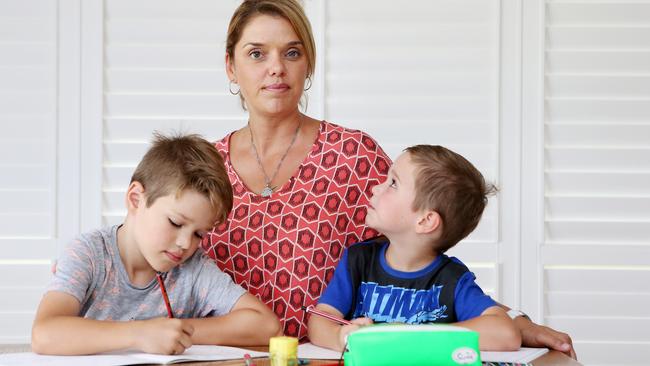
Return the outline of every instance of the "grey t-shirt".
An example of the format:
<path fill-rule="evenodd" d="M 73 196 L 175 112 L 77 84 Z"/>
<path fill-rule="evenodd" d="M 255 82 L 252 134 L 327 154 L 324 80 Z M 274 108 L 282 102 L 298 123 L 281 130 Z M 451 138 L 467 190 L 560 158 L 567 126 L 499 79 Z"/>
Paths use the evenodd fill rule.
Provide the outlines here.
<path fill-rule="evenodd" d="M 160 289 L 155 278 L 145 287 L 134 286 L 130 281 L 121 259 L 117 245 L 117 225 L 92 231 L 82 235 L 67 246 L 57 263 L 56 273 L 47 290 L 64 292 L 73 296 L 81 303 L 80 316 L 93 319 L 121 321 L 132 320 L 140 320 L 168 316 Z M 203 254 L 200 248 L 196 253 L 181 265 L 175 267 L 167 273 L 164 282 L 175 318 L 194 318 L 216 316 L 228 313 L 245 291 L 241 286 L 234 284 L 230 277 L 219 269 L 213 261 Z"/>

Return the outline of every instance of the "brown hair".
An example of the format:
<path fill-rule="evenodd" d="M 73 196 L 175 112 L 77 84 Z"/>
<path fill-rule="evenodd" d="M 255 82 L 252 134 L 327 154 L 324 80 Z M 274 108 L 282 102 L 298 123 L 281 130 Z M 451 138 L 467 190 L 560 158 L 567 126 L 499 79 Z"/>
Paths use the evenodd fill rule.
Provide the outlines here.
<path fill-rule="evenodd" d="M 498 189 L 492 184 L 486 183 L 483 176 L 470 162 L 460 155 L 441 146 L 425 145 L 416 145 L 405 149 L 416 167 L 414 210 L 418 211 L 423 209 L 436 211 L 442 219 L 442 234 L 435 246 L 435 250 L 439 253 L 443 253 L 464 238 L 475 229 L 487 204 L 488 197 L 496 193 Z"/>
<path fill-rule="evenodd" d="M 178 197 L 185 189 L 192 189 L 202 194 L 209 199 L 211 206 L 221 222 L 225 221 L 233 205 L 233 198 L 232 187 L 226 171 L 223 159 L 218 151 L 212 144 L 197 134 L 166 136 L 155 131 L 152 145 L 141 160 L 131 178 L 131 182 L 137 181 L 143 185 L 147 199 L 147 207 L 151 206 L 157 198 L 174 193 Z"/>

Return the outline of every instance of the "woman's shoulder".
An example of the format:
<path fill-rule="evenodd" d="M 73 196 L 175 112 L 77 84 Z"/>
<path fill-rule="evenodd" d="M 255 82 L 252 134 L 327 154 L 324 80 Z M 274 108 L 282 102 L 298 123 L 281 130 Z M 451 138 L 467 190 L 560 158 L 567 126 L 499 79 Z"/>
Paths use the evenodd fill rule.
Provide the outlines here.
<path fill-rule="evenodd" d="M 323 140 L 328 143 L 333 143 L 342 142 L 343 150 L 355 148 L 358 146 L 364 151 L 354 151 L 357 153 L 364 153 L 378 155 L 388 158 L 384 151 L 374 138 L 364 131 L 346 127 L 327 121 L 322 121 L 323 128 L 321 128 L 321 132 L 324 136 Z"/>
<path fill-rule="evenodd" d="M 213 143 L 216 149 L 223 154 L 227 153 L 229 149 L 229 141 L 232 135 L 233 135 L 235 131 L 229 133 L 220 139 L 216 141 Z"/>

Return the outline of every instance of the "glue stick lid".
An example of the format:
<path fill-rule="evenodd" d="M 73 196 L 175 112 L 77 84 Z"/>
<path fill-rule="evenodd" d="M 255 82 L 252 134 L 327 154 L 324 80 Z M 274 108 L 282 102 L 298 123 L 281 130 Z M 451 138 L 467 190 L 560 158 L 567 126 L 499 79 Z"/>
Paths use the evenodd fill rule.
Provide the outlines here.
<path fill-rule="evenodd" d="M 288 358 L 292 357 L 295 358 L 297 354 L 298 339 L 294 337 L 281 336 L 277 337 L 271 337 L 269 347 L 269 352 L 278 355 L 284 355 Z"/>

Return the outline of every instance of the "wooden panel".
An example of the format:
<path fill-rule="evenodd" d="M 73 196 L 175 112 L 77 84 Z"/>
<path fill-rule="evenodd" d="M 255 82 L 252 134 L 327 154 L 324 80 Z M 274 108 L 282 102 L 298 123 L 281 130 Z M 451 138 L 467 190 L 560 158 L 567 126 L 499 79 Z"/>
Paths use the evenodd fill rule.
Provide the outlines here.
<path fill-rule="evenodd" d="M 558 267 L 546 266 L 545 275 L 546 289 L 552 291 L 571 292 L 575 293 L 596 292 L 607 292 L 615 290 L 618 293 L 646 293 L 650 282 L 650 268 L 635 268 L 596 266 L 582 268 L 575 266 Z"/>
<path fill-rule="evenodd" d="M 116 166 L 112 167 L 111 166 L 103 168 L 103 190 L 126 190 L 131 179 L 132 174 L 135 169 L 135 164 L 131 165 L 133 166 L 123 167 Z"/>
<path fill-rule="evenodd" d="M 35 312 L 44 293 L 45 288 L 39 288 L 6 288 L 2 289 L 3 293 L 3 309 L 7 312 L 14 312 L 19 313 L 26 312 Z"/>
<path fill-rule="evenodd" d="M 494 58 L 494 50 L 487 48 L 480 48 L 418 49 L 414 50 L 414 47 L 401 47 L 397 46 L 391 47 L 363 48 L 352 46 L 346 47 L 338 44 L 337 47 L 327 51 L 326 65 L 333 71 L 326 77 L 335 76 L 342 68 L 347 74 L 357 69 L 362 69 L 368 71 L 374 71 L 377 76 L 385 74 L 384 69 L 395 70 L 408 70 L 412 72 L 419 71 L 425 74 L 434 69 L 436 73 L 449 72 L 455 73 L 474 72 L 480 71 L 485 72 L 492 71 L 490 63 L 485 61 Z M 419 57 L 404 57 L 404 53 L 416 52 Z"/>
<path fill-rule="evenodd" d="M 180 118 L 223 115 L 237 116 L 241 114 L 241 107 L 238 100 L 234 99 L 230 94 L 217 93 L 213 94 L 163 94 L 159 95 L 147 94 L 116 94 L 110 93 L 106 96 L 105 109 L 105 113 L 113 117 L 128 117 L 149 116 L 171 118 Z"/>
<path fill-rule="evenodd" d="M 45 66 L 53 64 L 53 55 L 56 50 L 55 45 L 38 43 L 39 44 L 5 43 L 0 45 L 0 54 L 3 56 L 0 59 L 0 65 L 16 67 L 21 67 L 26 65 L 37 66 Z"/>
<path fill-rule="evenodd" d="M 136 66 L 140 68 L 171 68 L 175 69 L 188 68 L 199 68 L 203 69 L 220 68 L 224 68 L 224 49 L 216 45 L 176 45 L 172 46 L 140 45 L 107 45 L 105 48 L 106 66 L 110 68 L 131 68 Z"/>
<path fill-rule="evenodd" d="M 490 118 L 494 106 L 486 98 L 466 97 L 433 97 L 424 95 L 418 96 L 407 96 L 377 97 L 371 102 L 361 95 L 342 98 L 333 92 L 328 98 L 327 107 L 333 121 L 341 120 L 369 118 L 390 119 L 397 121 L 403 120 L 405 115 L 424 116 L 430 115 L 442 120 L 481 120 Z M 359 108 L 361 106 L 367 105 L 367 108 Z"/>
<path fill-rule="evenodd" d="M 650 110 L 650 104 L 647 99 L 630 99 L 610 98 L 606 99 L 590 98 L 553 98 L 547 98 L 547 119 L 555 122 L 602 121 L 631 122 L 642 122 L 647 121 Z"/>
<path fill-rule="evenodd" d="M 604 197 L 582 196 L 578 197 L 570 196 L 547 196 L 546 201 L 546 205 L 547 209 L 546 214 L 548 219 L 555 220 L 577 220 L 581 219 L 592 220 L 604 220 L 608 219 L 617 220 L 650 220 L 650 197 L 640 197 L 636 196 L 620 197 Z"/>
<path fill-rule="evenodd" d="M 444 0 L 432 1 L 420 0 L 403 2 L 399 4 L 399 12 L 395 12 L 395 2 L 388 0 L 357 0 L 352 3 L 345 1 L 326 1 L 328 14 L 335 14 L 337 17 L 332 17 L 331 24 L 336 26 L 337 22 L 354 23 L 362 19 L 369 22 L 394 22 L 399 21 L 395 16 L 401 16 L 403 21 L 407 19 L 413 22 L 448 23 L 459 23 L 486 22 L 486 13 L 490 14 L 492 3 L 479 0 Z"/>
<path fill-rule="evenodd" d="M 488 97 L 492 91 L 490 87 L 490 76 L 485 74 L 467 73 L 451 73 L 425 72 L 417 70 L 407 70 L 380 78 L 376 77 L 376 70 L 357 70 L 347 73 L 343 71 L 327 78 L 328 87 L 337 91 L 336 97 L 340 97 L 349 95 L 353 96 L 361 94 L 367 97 L 380 97 L 386 95 L 394 95 L 396 91 L 400 91 L 400 96 L 405 97 L 422 95 L 424 90 L 427 97 L 462 97 L 466 96 L 477 97 Z"/>
<path fill-rule="evenodd" d="M 49 188 L 52 183 L 48 174 L 50 166 L 46 164 L 18 165 L 8 164 L 0 166 L 2 170 L 2 174 L 0 174 L 0 186 L 4 189 L 23 189 L 28 190 Z"/>
<path fill-rule="evenodd" d="M 2 138 L 8 140 L 25 139 L 27 136 L 38 141 L 45 141 L 52 138 L 51 133 L 52 129 L 52 118 L 51 114 L 34 114 L 32 115 L 24 115 L 20 116 L 16 115 L 0 115 L 0 124 L 5 126 L 11 124 L 13 128 L 3 131 Z"/>
<path fill-rule="evenodd" d="M 632 48 L 645 48 L 650 42 L 650 28 L 646 27 L 650 22 L 646 19 L 646 25 L 633 26 L 627 25 L 618 28 L 611 26 L 598 26 L 578 27 L 574 25 L 568 26 L 553 26 L 548 28 L 547 35 L 547 47 L 551 49 L 591 49 L 624 50 Z"/>
<path fill-rule="evenodd" d="M 450 256 L 455 256 L 462 260 L 465 264 L 474 263 L 489 263 L 497 261 L 497 243 L 481 242 L 465 239 L 445 253 Z"/>
<path fill-rule="evenodd" d="M 54 222 L 55 218 L 51 213 L 25 213 L 21 214 L 13 213 L 0 213 L 0 231 L 3 237 L 19 237 L 23 236 L 28 237 L 49 237 L 55 235 L 52 226 L 52 222 Z"/>
<path fill-rule="evenodd" d="M 0 288 L 35 288 L 43 290 L 50 281 L 52 276 L 51 269 L 51 264 L 47 261 L 43 261 L 44 263 L 35 262 L 34 264 L 18 263 L 12 264 L 0 263 Z"/>
<path fill-rule="evenodd" d="M 109 69 L 106 73 L 108 81 L 105 86 L 113 93 L 127 92 L 136 93 L 198 93 L 229 94 L 228 87 L 228 80 L 225 72 L 222 68 L 206 69 L 144 69 L 135 67 L 127 69 Z"/>
<path fill-rule="evenodd" d="M 545 129 L 547 138 L 552 146 L 578 146 L 591 147 L 595 146 L 608 147 L 614 146 L 637 147 L 642 147 L 648 144 L 650 133 L 650 124 L 627 124 L 614 122 L 612 123 L 595 124 L 587 123 L 559 124 L 547 124 Z M 648 84 L 650 88 L 650 79 L 648 79 Z"/>
<path fill-rule="evenodd" d="M 550 147 L 546 149 L 546 165 L 554 170 L 590 171 L 633 172 L 643 173 L 650 170 L 650 145 L 647 147 L 639 147 L 639 148 L 623 146 L 600 148 L 584 147 L 586 148 L 574 147 Z"/>
<path fill-rule="evenodd" d="M 621 316 L 618 314 L 613 314 L 609 317 L 569 317 L 549 316 L 545 317 L 546 324 L 556 329 L 560 329 L 570 334 L 576 339 L 583 341 L 624 342 L 650 342 L 650 332 L 647 332 L 650 326 L 650 318 L 640 318 Z"/>
<path fill-rule="evenodd" d="M 606 220 L 597 220 L 587 221 L 583 219 L 576 220 L 566 220 L 558 221 L 546 220 L 546 238 L 547 242 L 555 242 L 592 243 L 596 242 L 636 244 L 648 244 L 650 241 L 650 220 L 628 220 L 624 221 Z"/>
<path fill-rule="evenodd" d="M 105 17 L 109 19 L 119 18 L 164 19 L 204 18 L 209 20 L 216 19 L 226 23 L 237 5 L 237 3 L 233 1 L 193 0 L 187 0 L 183 2 L 179 2 L 175 0 L 141 0 L 135 3 L 128 0 L 107 0 L 105 3 Z"/>
<path fill-rule="evenodd" d="M 24 189 L 0 190 L 0 201 L 2 204 L 0 207 L 0 213 L 7 214 L 19 214 L 42 213 L 47 213 L 53 210 L 51 197 L 52 193 L 48 186 L 47 189 L 30 190 Z"/>
<path fill-rule="evenodd" d="M 57 257 L 59 253 L 57 251 L 57 240 L 50 238 L 29 238 L 7 237 L 0 237 L 0 246 L 3 250 L 1 260 L 10 261 L 16 260 L 20 261 L 29 260 L 36 260 L 53 259 Z M 20 299 L 16 299 L 15 301 L 20 301 Z"/>
<path fill-rule="evenodd" d="M 30 343 L 31 339 L 31 326 L 35 315 L 35 311 L 22 311 L 24 312 L 12 313 L 0 313 L 0 322 L 3 326 L 2 333 L 0 333 L 0 343 L 10 344 L 19 343 L 23 344 Z"/>
<path fill-rule="evenodd" d="M 201 44 L 206 45 L 210 44 L 225 45 L 226 29 L 214 23 L 214 17 L 222 18 L 226 22 L 225 15 L 215 13 L 208 19 L 200 19 L 201 14 L 195 14 L 192 18 L 184 19 L 171 19 L 117 18 L 119 14 L 112 13 L 113 17 L 105 24 L 106 40 L 108 44 L 176 44 L 180 45 L 195 44 Z M 186 9 L 192 11 L 191 5 L 187 4 Z M 134 4 L 130 4 L 128 8 L 135 8 Z"/>
<path fill-rule="evenodd" d="M 56 75 L 51 65 L 44 66 L 0 66 L 0 78 L 3 82 L 0 85 L 0 92 L 16 92 L 35 91 L 46 92 L 52 90 L 56 81 Z M 4 62 L 0 61 L 0 65 Z"/>
<path fill-rule="evenodd" d="M 602 292 L 563 292 L 551 291 L 546 293 L 546 308 L 548 313 L 560 316 L 586 317 L 606 317 L 618 314 L 628 317 L 650 317 L 650 308 L 646 305 L 650 303 L 650 293 L 630 293 L 620 292 L 613 288 L 602 288 Z"/>
<path fill-rule="evenodd" d="M 622 193 L 626 195 L 650 195 L 650 173 L 641 171 L 639 172 L 632 171 L 624 172 L 600 172 L 558 171 L 550 170 L 546 172 L 546 189 L 550 192 L 560 195 L 621 195 Z"/>
<path fill-rule="evenodd" d="M 151 141 L 153 131 L 159 131 L 163 133 L 183 132 L 186 133 L 199 133 L 209 141 L 215 141 L 246 124 L 246 120 L 241 112 L 243 118 L 214 118 L 198 119 L 190 118 L 179 120 L 180 119 L 154 118 L 106 118 L 104 126 L 104 137 L 105 141 Z"/>
<path fill-rule="evenodd" d="M 17 91 L 13 92 L 0 92 L 0 109 L 3 115 L 11 116 L 15 115 L 22 116 L 26 115 L 31 117 L 35 115 L 51 114 L 55 112 L 55 95 L 53 86 L 51 86 L 49 91 L 25 91 L 21 92 Z M 2 54 L 2 50 L 0 50 L 0 54 Z"/>
<path fill-rule="evenodd" d="M 546 68 L 547 72 L 560 73 L 576 73 L 580 74 L 595 73 L 646 73 L 650 72 L 650 51 L 641 49 L 639 50 L 620 50 L 616 52 L 610 52 L 601 50 L 591 51 L 561 50 L 546 50 Z"/>
<path fill-rule="evenodd" d="M 132 167 L 135 168 L 150 146 L 149 141 L 137 142 L 133 141 L 131 142 L 105 142 L 103 151 L 105 160 L 111 167 L 116 166 Z"/>
<path fill-rule="evenodd" d="M 546 264 L 568 267 L 575 266 L 574 270 L 579 270 L 592 269 L 596 267 L 601 268 L 608 273 L 612 270 L 622 270 L 631 275 L 635 273 L 629 271 L 640 270 L 649 270 L 645 267 L 650 267 L 650 246 L 647 242 L 626 244 L 620 241 L 593 240 L 585 243 L 573 243 L 560 241 L 556 243 L 544 245 L 542 248 L 542 262 Z"/>
<path fill-rule="evenodd" d="M 20 139 L 3 140 L 0 144 L 0 164 L 5 164 L 14 166 L 19 165 L 23 166 L 46 165 L 48 169 L 52 169 L 51 162 L 51 156 L 43 153 L 54 151 L 54 146 L 55 142 L 53 136 L 49 139 L 40 139 L 24 137 Z M 46 174 L 50 171 L 46 170 L 42 173 Z M 47 179 L 53 178 L 48 175 Z"/>
<path fill-rule="evenodd" d="M 586 26 L 591 25 L 602 26 L 603 24 L 614 25 L 618 24 L 627 26 L 641 24 L 647 24 L 650 17 L 650 3 L 643 1 L 611 1 L 604 1 L 595 2 L 587 1 L 552 1 L 548 3 L 547 10 L 547 23 L 551 25 L 579 25 Z"/>

